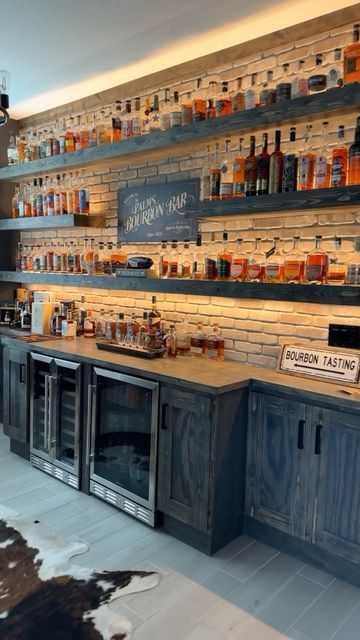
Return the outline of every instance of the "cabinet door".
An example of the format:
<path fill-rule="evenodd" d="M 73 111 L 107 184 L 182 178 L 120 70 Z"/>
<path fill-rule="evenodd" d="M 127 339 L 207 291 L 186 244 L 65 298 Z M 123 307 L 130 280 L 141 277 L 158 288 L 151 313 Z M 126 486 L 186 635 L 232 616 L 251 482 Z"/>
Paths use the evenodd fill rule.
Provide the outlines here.
<path fill-rule="evenodd" d="M 281 397 L 254 392 L 250 395 L 246 492 L 246 511 L 247 515 L 283 531 L 301 538 L 305 537 L 305 523 L 307 492 L 307 476 L 306 469 L 308 456 L 305 448 L 308 428 L 304 404 Z"/>
<path fill-rule="evenodd" d="M 167 514 L 199 530 L 204 531 L 208 530 L 209 498 L 210 454 L 211 424 L 211 398 L 204 396 L 198 395 L 175 388 L 164 386 L 161 391 L 161 414 L 159 435 L 157 508 Z"/>
<path fill-rule="evenodd" d="M 360 416 L 334 410 L 323 410 L 323 423 L 318 423 L 313 439 L 313 455 L 317 457 L 318 467 L 318 481 L 316 493 L 313 500 L 314 528 L 312 541 L 330 551 L 351 561 L 359 562 L 360 554 Z"/>
<path fill-rule="evenodd" d="M 4 352 L 3 379 L 3 417 L 4 433 L 10 437 L 20 442 L 25 443 L 29 442 L 28 431 L 28 399 L 27 382 L 28 354 L 20 349 L 5 347 Z"/>

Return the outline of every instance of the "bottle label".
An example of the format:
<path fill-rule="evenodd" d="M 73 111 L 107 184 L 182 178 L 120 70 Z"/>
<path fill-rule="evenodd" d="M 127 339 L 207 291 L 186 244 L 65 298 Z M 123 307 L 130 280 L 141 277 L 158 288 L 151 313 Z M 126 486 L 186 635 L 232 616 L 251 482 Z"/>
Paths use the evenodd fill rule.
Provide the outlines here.
<path fill-rule="evenodd" d="M 208 346 L 206 349 L 206 353 L 207 357 L 214 359 L 216 359 L 218 356 L 218 352 L 216 348 L 212 348 Z"/>
<path fill-rule="evenodd" d="M 282 188 L 283 192 L 290 192 L 296 190 L 297 166 L 297 159 L 295 154 L 288 154 L 284 156 L 283 175 L 283 183 Z"/>
<path fill-rule="evenodd" d="M 350 284 L 355 285 L 359 285 L 360 283 L 360 263 L 351 263 L 348 265 L 347 274 L 347 283 Z"/>
<path fill-rule="evenodd" d="M 123 120 L 122 123 L 122 136 L 125 138 L 131 137 L 132 133 L 132 121 L 130 120 Z"/>
<path fill-rule="evenodd" d="M 306 187 L 311 177 L 310 175 L 311 169 L 311 165 L 310 158 L 307 156 L 300 156 L 299 159 L 299 185 Z"/>
<path fill-rule="evenodd" d="M 205 100 L 201 99 L 196 99 L 193 101 L 192 112 L 192 118 L 193 122 L 196 122 L 201 121 L 205 119 L 206 108 L 206 104 Z"/>
<path fill-rule="evenodd" d="M 230 271 L 231 263 L 227 260 L 223 258 L 218 258 L 217 261 L 217 274 L 218 278 L 229 278 L 230 275 Z"/>
<path fill-rule="evenodd" d="M 205 278 L 208 279 L 216 279 L 217 275 L 217 264 L 216 260 L 210 258 L 206 258 L 205 263 Z"/>
<path fill-rule="evenodd" d="M 85 213 L 87 209 L 87 194 L 85 189 L 81 188 L 79 190 L 79 212 L 81 213 Z"/>
<path fill-rule="evenodd" d="M 248 276 L 250 280 L 261 279 L 262 279 L 264 272 L 264 266 L 258 263 L 252 263 L 254 264 L 249 264 L 248 269 Z"/>
<path fill-rule="evenodd" d="M 36 207 L 38 217 L 43 215 L 43 201 L 42 194 L 37 194 L 36 199 Z"/>
<path fill-rule="evenodd" d="M 346 186 L 346 159 L 341 155 L 334 155 L 332 164 L 331 173 L 331 186 L 335 187 L 338 186 Z"/>
<path fill-rule="evenodd" d="M 50 193 L 52 192 L 48 193 L 46 197 L 47 203 L 47 216 L 54 215 L 55 212 L 54 207 L 54 193 Z"/>
<path fill-rule="evenodd" d="M 356 56 L 351 56 L 346 59 L 346 73 L 354 73 L 356 70 L 356 63 L 357 59 Z"/>
<path fill-rule="evenodd" d="M 220 193 L 220 198 L 229 197 L 227 198 L 232 197 L 233 193 L 233 183 L 231 182 L 222 182 L 221 180 L 220 184 L 219 195 Z"/>
<path fill-rule="evenodd" d="M 210 174 L 210 197 L 215 197 L 219 196 L 220 190 L 220 173 L 216 172 Z"/>
<path fill-rule="evenodd" d="M 190 353 L 198 355 L 202 355 L 203 354 L 203 350 L 201 346 L 195 346 L 192 344 L 191 343 L 190 349 Z"/>
<path fill-rule="evenodd" d="M 252 89 L 247 89 L 245 93 L 245 108 L 246 110 L 255 108 L 256 104 L 255 95 L 255 91 Z"/>
<path fill-rule="evenodd" d="M 174 127 L 181 126 L 182 122 L 182 120 L 181 111 L 175 111 L 170 113 L 170 127 Z"/>
<path fill-rule="evenodd" d="M 181 110 L 181 117 L 182 125 L 187 125 L 192 123 L 192 106 L 186 105 L 182 105 Z"/>
<path fill-rule="evenodd" d="M 316 158 L 315 167 L 315 184 L 316 188 L 326 187 L 327 167 L 327 161 L 326 156 L 320 155 Z"/>
<path fill-rule="evenodd" d="M 141 135 L 142 131 L 142 122 L 140 117 L 137 117 L 132 119 L 131 127 L 132 129 L 132 133 L 134 136 Z M 168 126 L 168 125 L 163 127 L 164 129 L 169 127 Z"/>
<path fill-rule="evenodd" d="M 269 194 L 281 192 L 282 186 L 282 181 L 283 167 L 282 156 L 271 156 L 270 163 L 269 186 Z"/>
<path fill-rule="evenodd" d="M 277 264 L 267 264 L 265 269 L 266 273 L 266 277 L 270 280 L 274 280 L 280 278 L 281 272 L 281 265 Z"/>
<path fill-rule="evenodd" d="M 307 95 L 308 91 L 308 84 L 306 78 L 300 77 L 301 78 L 296 78 L 293 85 L 292 86 L 292 97 L 298 97 Z"/>
<path fill-rule="evenodd" d="M 248 260 L 245 258 L 237 258 L 237 259 L 232 260 L 230 273 L 232 278 L 237 279 L 243 278 L 246 275 L 247 269 Z"/>
<path fill-rule="evenodd" d="M 169 266 L 168 270 L 170 278 L 171 277 L 177 277 L 178 275 L 178 263 L 176 262 L 169 262 Z"/>
<path fill-rule="evenodd" d="M 233 196 L 236 197 L 243 196 L 244 194 L 244 183 L 242 182 L 234 182 L 233 185 Z"/>

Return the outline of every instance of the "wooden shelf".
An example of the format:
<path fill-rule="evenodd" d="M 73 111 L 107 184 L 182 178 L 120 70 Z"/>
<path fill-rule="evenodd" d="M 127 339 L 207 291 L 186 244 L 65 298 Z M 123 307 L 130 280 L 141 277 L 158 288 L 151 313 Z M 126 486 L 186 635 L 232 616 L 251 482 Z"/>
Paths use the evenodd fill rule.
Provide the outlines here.
<path fill-rule="evenodd" d="M 9 231 L 18 230 L 18 231 L 39 230 L 55 228 L 93 227 L 102 228 L 106 227 L 106 219 L 104 216 L 96 215 L 70 214 L 66 214 L 62 215 L 21 218 L 12 218 L 0 219 L 0 230 L 4 231 L 9 230 Z"/>
<path fill-rule="evenodd" d="M 0 271 L 0 282 L 26 284 L 45 285 L 52 285 L 98 289 L 171 293 L 189 295 L 228 297 L 244 299 L 292 301 L 314 303 L 322 303 L 338 305 L 360 306 L 360 286 L 309 285 L 226 282 L 203 280 L 193 280 L 146 278 L 78 275 L 64 274 L 28 273 L 9 271 Z"/>
<path fill-rule="evenodd" d="M 157 160 L 173 154 L 182 154 L 187 151 L 193 150 L 196 143 L 214 141 L 225 136 L 246 131 L 253 132 L 257 130 L 287 123 L 310 121 L 318 117 L 328 117 L 341 114 L 357 108 L 360 102 L 360 83 L 354 83 L 339 89 L 334 89 L 315 95 L 301 97 L 278 104 L 235 113 L 219 118 L 204 121 L 178 128 L 174 128 L 95 147 L 53 157 L 10 166 L 0 169 L 0 180 L 16 181 L 40 174 L 66 170 L 91 165 L 113 164 L 116 159 L 129 163 L 134 159 L 138 161 L 139 156 L 145 161 Z"/>
<path fill-rule="evenodd" d="M 243 198 L 234 198 L 218 201 L 203 201 L 192 207 L 188 207 L 185 216 L 189 218 L 194 218 L 198 220 L 227 217 L 231 218 L 241 215 L 265 214 L 279 212 L 289 215 L 304 211 L 309 212 L 324 208 L 347 208 L 352 207 L 358 209 L 360 201 L 360 185 L 337 188 L 327 188 L 276 194 Z"/>

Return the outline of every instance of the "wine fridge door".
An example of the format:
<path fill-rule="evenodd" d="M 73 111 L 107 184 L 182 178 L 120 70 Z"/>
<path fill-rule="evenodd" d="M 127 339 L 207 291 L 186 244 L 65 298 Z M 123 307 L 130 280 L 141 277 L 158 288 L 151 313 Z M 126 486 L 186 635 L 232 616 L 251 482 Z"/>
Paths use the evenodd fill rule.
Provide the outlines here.
<path fill-rule="evenodd" d="M 90 465 L 90 491 L 124 509 L 129 505 L 129 514 L 133 505 L 135 511 L 132 515 L 140 518 L 134 505 L 140 505 L 153 512 L 155 507 L 156 458 L 157 442 L 158 400 L 158 383 L 95 367 L 93 371 L 92 404 L 92 422 L 89 457 Z"/>
<path fill-rule="evenodd" d="M 31 453 L 35 454 L 43 460 L 50 460 L 51 442 L 50 419 L 52 402 L 50 395 L 50 388 L 51 366 L 52 358 L 39 354 L 31 353 L 30 366 L 30 378 L 31 382 L 30 393 L 30 443 Z"/>

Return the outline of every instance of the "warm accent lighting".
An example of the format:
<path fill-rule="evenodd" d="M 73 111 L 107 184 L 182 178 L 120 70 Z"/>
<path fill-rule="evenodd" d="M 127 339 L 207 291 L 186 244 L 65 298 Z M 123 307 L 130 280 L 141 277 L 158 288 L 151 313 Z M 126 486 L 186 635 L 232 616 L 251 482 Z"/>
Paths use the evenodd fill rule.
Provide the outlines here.
<path fill-rule="evenodd" d="M 9 115 L 7 110 L 9 107 L 9 95 L 8 97 L 10 82 L 10 74 L 5 70 L 0 70 L 0 113 L 3 115 L 0 118 L 0 126 L 6 125 L 9 119 Z"/>

